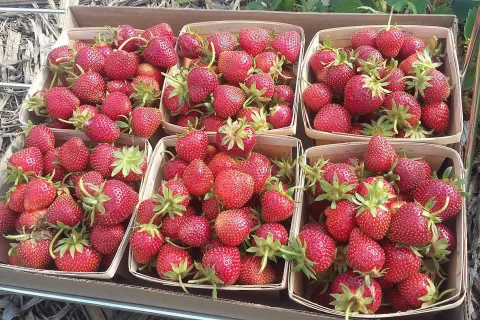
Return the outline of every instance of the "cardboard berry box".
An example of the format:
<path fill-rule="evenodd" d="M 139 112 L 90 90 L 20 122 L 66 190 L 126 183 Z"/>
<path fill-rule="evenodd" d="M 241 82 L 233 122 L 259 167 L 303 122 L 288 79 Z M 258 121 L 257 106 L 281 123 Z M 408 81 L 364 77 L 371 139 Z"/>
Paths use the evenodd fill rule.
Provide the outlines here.
<path fill-rule="evenodd" d="M 466 211 L 465 198 L 463 198 L 462 210 L 452 219 L 445 222 L 455 235 L 457 241 L 455 250 L 448 256 L 449 261 L 444 270 L 447 278 L 444 282 L 440 291 L 453 288 L 454 292 L 448 294 L 439 301 L 425 308 L 403 312 L 391 313 L 362 314 L 354 316 L 364 319 L 398 317 L 416 315 L 427 317 L 426 313 L 431 313 L 454 308 L 460 305 L 464 301 L 466 293 L 466 279 L 467 275 L 466 266 Z M 433 172 L 448 167 L 452 167 L 451 175 L 461 179 L 465 176 L 460 156 L 456 151 L 448 147 L 429 144 L 419 144 L 395 142 L 390 142 L 396 152 L 400 154 L 404 152 L 408 158 L 423 158 L 430 166 Z M 305 156 L 302 160 L 304 164 L 312 164 L 321 157 L 332 163 L 340 163 L 352 156 L 362 157 L 367 144 L 359 142 L 349 143 L 324 145 L 310 148 L 305 151 Z M 338 316 L 344 316 L 344 313 L 320 305 L 309 300 L 311 292 L 307 285 L 307 280 L 302 272 L 292 272 L 289 277 L 288 286 L 289 295 L 292 300 L 311 309 Z M 307 211 L 308 205 L 312 203 L 314 198 L 309 193 L 305 192 L 303 198 L 303 210 L 294 231 L 294 236 L 299 233 L 303 225 L 309 222 Z M 302 170 L 302 183 L 306 179 Z"/>
<path fill-rule="evenodd" d="M 456 52 L 456 42 L 451 28 L 432 26 L 411 25 L 399 24 L 398 26 L 403 32 L 405 37 L 414 36 L 419 38 L 424 41 L 426 45 L 434 50 L 437 37 L 438 43 L 442 44 L 442 50 L 445 55 L 443 58 L 442 71 L 448 78 L 451 89 L 450 96 L 446 102 L 450 110 L 450 123 L 444 135 L 418 139 L 402 138 L 386 138 L 390 141 L 431 143 L 442 145 L 450 145 L 460 141 L 463 124 L 463 119 L 459 65 Z M 315 76 L 310 67 L 310 60 L 320 44 L 328 37 L 330 37 L 332 48 L 341 48 L 350 44 L 350 39 L 353 34 L 360 30 L 368 28 L 376 30 L 381 30 L 385 25 L 367 25 L 363 26 L 359 26 L 336 28 L 322 30 L 316 33 L 306 50 L 302 66 L 301 77 L 311 83 L 315 82 Z M 363 141 L 367 141 L 371 138 L 369 136 L 340 133 L 332 133 L 320 131 L 313 128 L 313 121 L 315 114 L 306 108 L 301 97 L 302 93 L 308 85 L 305 81 L 301 81 L 299 93 L 301 102 L 302 116 L 307 136 L 315 140 L 316 145 L 345 142 Z M 396 22 L 398 18 L 393 16 L 392 23 Z"/>
<path fill-rule="evenodd" d="M 213 21 L 197 23 L 192 23 L 184 26 L 179 34 L 182 34 L 190 30 L 197 32 L 200 37 L 205 38 L 212 33 L 223 32 L 230 32 L 236 34 L 243 28 L 252 27 L 258 27 L 267 30 L 270 35 L 275 31 L 277 35 L 290 31 L 295 31 L 299 33 L 301 37 L 301 45 L 299 59 L 293 66 L 293 70 L 296 76 L 295 95 L 295 99 L 292 107 L 293 115 L 290 125 L 287 127 L 269 130 L 261 133 L 280 135 L 295 135 L 296 131 L 298 107 L 298 96 L 300 77 L 300 68 L 304 53 L 305 35 L 303 30 L 300 26 L 276 22 L 260 21 L 227 20 L 223 21 Z M 163 103 L 163 94 L 160 108 L 164 119 L 163 128 L 167 134 L 172 134 L 184 132 L 186 128 L 179 126 L 175 124 L 175 119 L 165 107 Z M 171 67 L 168 71 L 168 75 L 174 75 L 178 73 L 180 68 L 189 65 L 191 60 L 186 58 L 184 59 L 180 58 L 177 66 Z M 164 82 L 162 93 L 167 85 L 167 81 Z"/>
<path fill-rule="evenodd" d="M 111 279 L 116 273 L 123 255 L 128 244 L 128 241 L 134 220 L 132 218 L 136 212 L 133 212 L 129 220 L 124 237 L 108 269 L 104 271 L 92 272 L 67 272 L 55 270 L 32 269 L 23 267 L 8 265 L 8 251 L 10 247 L 9 242 L 6 238 L 0 236 L 0 272 L 3 270 L 18 270 L 28 272 L 38 273 L 48 275 L 62 276 L 79 278 L 94 279 Z M 14 148 L 21 150 L 26 142 L 23 135 L 16 138 L 1 160 L 0 161 L 0 196 L 5 195 L 11 185 L 3 183 L 6 176 L 3 170 L 6 169 L 7 161 L 14 152 Z M 152 149 L 148 140 L 141 138 L 132 139 L 131 137 L 121 137 L 115 142 L 115 146 L 137 146 L 146 152 L 148 163 L 151 159 Z M 54 132 L 56 143 L 56 147 L 61 145 L 70 138 L 75 137 L 82 139 L 89 148 L 95 147 L 97 143 L 91 141 L 82 133 L 71 130 L 63 130 L 63 132 Z M 145 188 L 146 176 L 144 176 L 137 191 L 141 197 Z"/>
<path fill-rule="evenodd" d="M 164 151 L 169 149 L 173 151 L 172 147 L 176 146 L 177 136 L 168 136 L 160 140 L 155 149 L 146 174 L 147 175 L 145 187 L 144 191 L 140 197 L 140 202 L 151 197 L 161 185 L 162 180 L 164 180 L 163 166 L 169 157 Z M 295 162 L 303 153 L 301 141 L 295 138 L 286 136 L 259 135 L 253 150 L 270 158 L 280 158 L 284 153 L 291 154 Z M 290 268 L 290 264 L 285 262 L 282 273 L 282 278 L 280 282 L 274 284 L 262 285 L 239 285 L 217 286 L 218 290 L 240 291 L 253 290 L 261 290 L 278 291 L 286 288 L 287 284 L 287 280 Z M 180 283 L 171 281 L 160 279 L 154 271 L 150 272 L 140 271 L 139 266 L 133 257 L 132 251 L 129 249 L 128 262 L 130 272 L 136 277 L 140 279 L 164 285 L 180 287 Z M 298 189 L 296 189 L 293 198 L 296 202 L 294 212 L 291 218 L 291 226 L 287 229 L 290 235 L 296 222 L 300 215 L 301 206 L 300 199 L 302 192 Z M 191 288 L 212 289 L 211 285 L 188 284 L 188 281 L 184 281 L 184 285 L 187 289 Z M 297 165 L 295 168 L 295 185 L 299 185 L 300 179 L 300 171 Z M 210 144 L 216 144 L 215 134 L 209 133 L 208 135 Z M 279 263 L 284 259 L 278 259 Z"/>

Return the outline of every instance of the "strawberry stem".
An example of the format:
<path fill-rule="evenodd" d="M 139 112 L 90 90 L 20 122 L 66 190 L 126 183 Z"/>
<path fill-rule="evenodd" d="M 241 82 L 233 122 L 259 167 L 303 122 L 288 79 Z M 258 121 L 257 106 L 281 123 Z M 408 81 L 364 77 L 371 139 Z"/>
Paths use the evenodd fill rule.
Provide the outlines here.
<path fill-rule="evenodd" d="M 141 40 L 145 42 L 145 43 L 149 43 L 147 42 L 149 41 L 141 37 L 132 37 L 128 39 L 118 48 L 119 51 L 122 50 L 125 45 L 132 40 Z"/>
<path fill-rule="evenodd" d="M 155 215 L 150 219 L 149 224 L 153 224 L 154 221 L 157 217 L 168 209 L 170 205 L 170 202 L 167 202 L 164 207 L 164 208 L 159 211 L 155 213 Z"/>
<path fill-rule="evenodd" d="M 56 258 L 54 253 L 53 250 L 53 246 L 55 242 L 60 235 L 65 230 L 62 228 L 60 228 L 58 232 L 56 234 L 51 241 L 49 245 L 49 250 L 50 256 L 54 259 Z"/>

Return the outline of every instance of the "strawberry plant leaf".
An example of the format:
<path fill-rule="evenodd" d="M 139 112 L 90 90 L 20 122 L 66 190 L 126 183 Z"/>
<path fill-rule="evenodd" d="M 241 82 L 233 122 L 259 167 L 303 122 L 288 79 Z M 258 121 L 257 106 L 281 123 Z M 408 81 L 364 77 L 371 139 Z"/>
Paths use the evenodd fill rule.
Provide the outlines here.
<path fill-rule="evenodd" d="M 248 3 L 246 9 L 249 10 L 271 10 L 271 9 L 263 4 L 264 3 L 269 2 L 267 1 L 263 2 L 252 2 Z"/>
<path fill-rule="evenodd" d="M 470 39 L 472 34 L 473 28 L 478 10 L 478 8 L 472 8 L 474 9 L 470 9 L 467 16 L 464 28 L 464 36 L 466 40 Z"/>
<path fill-rule="evenodd" d="M 302 0 L 302 11 L 305 12 L 326 12 L 328 11 L 328 7 L 324 6 L 321 0 Z"/>
<path fill-rule="evenodd" d="M 412 13 L 417 14 L 423 14 L 425 13 L 427 8 L 430 3 L 429 0 L 412 0 L 408 1 L 408 6 Z"/>
<path fill-rule="evenodd" d="M 451 7 L 446 5 L 442 5 L 434 9 L 431 13 L 434 14 L 453 14 L 453 11 Z"/>
<path fill-rule="evenodd" d="M 331 7 L 334 12 L 353 13 L 357 13 L 359 12 L 358 8 L 364 5 L 363 4 L 360 0 L 335 0 L 337 1 L 332 1 Z"/>
<path fill-rule="evenodd" d="M 465 77 L 464 83 L 463 86 L 463 90 L 468 90 L 473 88 L 475 77 L 475 70 L 476 70 L 475 66 L 469 68 Z"/>
<path fill-rule="evenodd" d="M 387 4 L 391 7 L 393 7 L 394 10 L 398 12 L 402 12 L 406 6 L 409 1 L 407 0 L 387 0 Z"/>
<path fill-rule="evenodd" d="M 478 1 L 472 0 L 457 0 L 452 3 L 452 8 L 453 14 L 455 14 L 460 22 L 462 22 L 466 19 L 468 15 L 470 10 L 478 7 Z"/>

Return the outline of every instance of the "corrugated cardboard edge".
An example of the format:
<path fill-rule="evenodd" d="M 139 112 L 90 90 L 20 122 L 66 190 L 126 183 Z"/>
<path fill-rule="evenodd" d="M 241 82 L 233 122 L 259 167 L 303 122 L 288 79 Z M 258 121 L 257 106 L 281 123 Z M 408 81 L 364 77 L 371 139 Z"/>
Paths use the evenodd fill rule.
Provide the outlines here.
<path fill-rule="evenodd" d="M 301 45 L 299 58 L 295 72 L 296 76 L 295 96 L 292 108 L 293 114 L 292 120 L 290 126 L 283 128 L 274 129 L 263 132 L 257 132 L 257 134 L 280 135 L 295 135 L 298 113 L 300 82 L 301 66 L 303 61 L 305 42 L 305 36 L 303 28 L 296 25 L 288 24 L 277 22 L 238 20 L 228 20 L 224 21 L 213 21 L 196 23 L 192 23 L 184 26 L 180 32 L 181 35 L 186 32 L 187 28 L 198 31 L 200 35 L 210 34 L 216 32 L 228 31 L 234 33 L 238 33 L 242 28 L 249 27 L 260 27 L 265 29 L 271 33 L 271 31 L 280 29 L 279 33 L 290 31 L 297 31 L 301 37 Z M 163 128 L 167 134 L 174 134 L 186 132 L 186 128 L 174 124 L 169 122 L 171 118 L 170 112 L 163 106 L 163 93 L 167 83 L 165 80 L 164 82 L 160 107 L 164 119 Z M 182 66 L 183 59 L 179 59 L 178 64 L 168 70 L 168 75 L 175 75 Z"/>
<path fill-rule="evenodd" d="M 451 29 L 442 27 L 405 25 L 399 26 L 405 34 L 421 37 L 432 37 L 432 35 L 446 39 L 446 44 L 445 52 L 451 59 L 449 66 L 450 80 L 453 88 L 450 100 L 453 104 L 453 109 L 451 105 L 451 115 L 455 113 L 456 121 L 452 125 L 450 135 L 422 139 L 398 138 L 386 138 L 390 141 L 412 143 L 410 142 L 423 143 L 429 143 L 443 145 L 449 145 L 460 141 L 463 127 L 463 119 L 459 65 L 455 45 L 454 37 Z M 300 103 L 302 111 L 302 116 L 307 136 L 317 140 L 317 144 L 348 142 L 367 142 L 371 138 L 367 136 L 340 133 L 332 133 L 324 132 L 313 129 L 309 116 L 310 113 L 305 106 L 301 97 L 301 93 L 305 90 L 307 84 L 303 82 L 300 85 Z M 354 26 L 350 27 L 326 29 L 318 32 L 310 43 L 306 51 L 302 67 L 302 77 L 309 80 L 310 70 L 310 60 L 319 43 L 328 35 L 334 40 L 339 33 L 345 33 L 350 35 L 361 29 L 367 28 L 380 29 L 383 27 L 375 24 L 365 26 Z"/>
<path fill-rule="evenodd" d="M 130 233 L 133 226 L 134 219 L 133 219 L 139 206 L 137 205 L 132 215 L 124 236 L 120 245 L 109 268 L 105 271 L 101 272 L 87 272 L 83 273 L 77 272 L 68 272 L 51 270 L 33 269 L 9 265 L 10 264 L 0 264 L 0 268 L 18 270 L 29 272 L 60 276 L 93 279 L 111 279 L 115 274 L 128 244 Z M 150 162 L 152 158 L 152 149 L 150 143 L 145 138 L 135 138 L 133 141 L 131 137 L 125 137 L 118 139 L 115 143 L 115 145 L 122 146 L 138 146 L 145 150 L 147 158 L 147 162 Z M 24 137 L 19 135 L 7 150 L 0 163 L 0 186 L 2 186 L 5 178 L 5 175 L 1 173 L 6 167 L 7 161 L 13 153 L 13 147 L 20 149 L 24 146 Z M 78 137 L 84 141 L 90 141 L 85 134 L 71 130 L 60 130 L 53 133 L 57 141 L 65 141 L 73 137 Z M 147 180 L 145 175 L 140 184 L 139 192 L 139 197 L 142 197 L 145 186 Z"/>
<path fill-rule="evenodd" d="M 178 138 L 174 136 L 169 136 L 160 140 L 153 153 L 154 155 L 147 171 L 147 182 L 144 192 L 140 201 L 150 198 L 156 179 L 163 178 L 158 173 L 160 168 L 166 160 L 165 153 L 166 148 L 175 146 L 176 142 Z M 262 146 L 271 147 L 275 145 L 297 149 L 295 159 L 297 159 L 303 155 L 303 149 L 301 141 L 297 138 L 286 136 L 263 135 L 257 137 L 256 146 Z M 285 262 L 282 280 L 280 284 L 262 285 L 238 285 L 220 286 L 216 288 L 219 290 L 241 291 L 264 290 L 281 290 L 286 288 L 290 269 L 290 262 Z M 134 259 L 131 250 L 129 250 L 128 260 L 129 270 L 135 277 L 151 282 L 178 287 L 181 285 L 177 282 L 169 281 L 143 274 L 137 271 L 139 266 Z M 295 207 L 289 232 L 289 236 L 292 236 L 295 227 L 298 223 L 302 205 L 300 200 L 303 192 L 297 189 L 294 195 Z M 213 289 L 212 285 L 199 285 L 184 283 L 185 288 Z M 300 181 L 301 173 L 299 167 L 296 165 L 296 186 Z M 208 133 L 210 143 L 215 144 L 215 134 Z"/>
<path fill-rule="evenodd" d="M 463 203 L 462 210 L 456 217 L 456 225 L 455 234 L 457 241 L 457 249 L 456 259 L 458 264 L 455 268 L 455 274 L 457 285 L 457 292 L 427 308 L 387 314 L 357 315 L 350 317 L 369 318 L 384 318 L 404 316 L 435 312 L 454 308 L 463 303 L 466 295 L 466 277 L 467 273 L 466 254 L 467 247 L 466 240 L 466 207 L 464 198 Z M 430 144 L 419 144 L 396 142 L 389 143 L 398 151 L 405 150 L 405 153 L 420 156 L 435 156 L 448 158 L 453 161 L 453 174 L 463 179 L 465 173 L 460 156 L 456 151 L 448 147 Z M 308 158 L 316 158 L 321 155 L 326 154 L 324 159 L 328 159 L 328 154 L 345 154 L 358 155 L 359 150 L 364 150 L 367 144 L 358 142 L 319 146 L 310 148 L 305 151 L 305 157 L 301 162 L 306 163 Z M 344 313 L 327 308 L 313 302 L 305 298 L 294 292 L 295 280 L 295 276 L 292 272 L 288 282 L 288 289 L 289 297 L 294 301 L 309 308 L 329 314 L 340 316 L 344 315 Z M 303 210 L 300 214 L 299 222 L 296 226 L 294 234 L 299 234 L 303 219 L 302 213 L 307 211 Z M 301 181 L 304 182 L 305 176 L 302 171 L 302 177 Z M 311 155 L 315 152 L 315 156 Z"/>

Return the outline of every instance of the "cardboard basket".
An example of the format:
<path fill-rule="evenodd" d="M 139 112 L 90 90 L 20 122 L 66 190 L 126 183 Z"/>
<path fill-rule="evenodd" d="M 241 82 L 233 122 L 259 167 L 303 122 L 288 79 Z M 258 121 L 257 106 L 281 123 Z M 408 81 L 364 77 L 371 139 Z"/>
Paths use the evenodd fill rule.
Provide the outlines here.
<path fill-rule="evenodd" d="M 163 170 L 163 166 L 168 159 L 163 151 L 168 149 L 174 147 L 178 139 L 174 136 L 169 136 L 160 140 L 153 153 L 154 155 L 147 171 L 147 180 L 144 191 L 141 196 L 140 201 L 150 198 L 159 188 L 164 177 Z M 303 148 L 300 140 L 292 137 L 284 136 L 261 135 L 257 137 L 257 141 L 254 150 L 271 158 L 280 158 L 283 153 L 291 154 L 294 159 L 299 158 L 303 153 Z M 285 261 L 281 282 L 267 285 L 240 285 L 218 286 L 217 289 L 222 290 L 238 291 L 255 290 L 268 290 L 272 291 L 285 289 L 287 285 L 287 276 L 291 265 Z M 150 274 L 141 273 L 138 269 L 139 267 L 130 249 L 128 258 L 129 270 L 136 277 L 148 281 L 166 285 L 180 287 L 179 283 L 158 278 L 155 271 Z M 296 190 L 294 194 L 294 200 L 297 201 L 289 230 L 290 235 L 293 231 L 293 227 L 297 224 L 296 221 L 300 216 L 301 205 L 300 200 L 301 194 L 300 190 Z M 187 288 L 212 289 L 212 285 L 204 285 L 190 284 L 185 281 L 183 285 Z M 300 169 L 296 166 L 295 180 L 297 186 L 300 181 Z M 215 134 L 209 133 L 209 142 L 216 145 Z"/>
<path fill-rule="evenodd" d="M 181 35 L 186 32 L 188 28 L 197 31 L 199 35 L 203 38 L 213 33 L 222 32 L 228 32 L 237 33 L 242 29 L 248 27 L 259 27 L 265 29 L 271 34 L 274 29 L 279 34 L 290 31 L 297 31 L 301 37 L 301 48 L 298 62 L 294 64 L 293 70 L 296 75 L 295 99 L 292 107 L 293 115 L 290 125 L 287 127 L 270 130 L 263 132 L 257 132 L 261 134 L 288 135 L 295 135 L 296 131 L 298 104 L 298 95 L 300 78 L 300 67 L 302 63 L 303 55 L 304 51 L 305 37 L 303 29 L 298 26 L 284 23 L 261 21 L 229 20 L 224 21 L 215 21 L 196 23 L 192 23 L 184 26 L 180 32 Z M 163 106 L 163 95 L 160 107 L 164 118 L 163 127 L 167 134 L 173 134 L 185 132 L 186 128 L 177 125 L 173 123 L 174 118 L 167 109 Z M 174 75 L 178 73 L 180 68 L 188 65 L 191 60 L 187 59 L 179 59 L 177 66 L 171 67 L 168 71 L 168 75 Z M 164 81 L 164 90 L 167 85 L 167 81 Z"/>
<path fill-rule="evenodd" d="M 390 141 L 405 142 L 429 143 L 443 145 L 448 145 L 456 143 L 460 141 L 463 121 L 460 78 L 459 77 L 459 65 L 456 52 L 456 43 L 451 29 L 442 27 L 413 25 L 399 25 L 405 36 L 415 36 L 421 39 L 433 49 L 436 37 L 444 49 L 445 55 L 443 65 L 443 71 L 450 81 L 451 88 L 451 93 L 447 103 L 450 109 L 450 123 L 446 131 L 444 136 L 440 136 L 420 139 L 400 138 L 386 138 Z M 302 78 L 307 80 L 311 83 L 316 82 L 315 77 L 310 68 L 310 59 L 317 49 L 319 43 L 323 42 L 328 35 L 331 39 L 333 48 L 339 48 L 350 44 L 350 39 L 353 34 L 360 30 L 367 28 L 378 30 L 385 26 L 373 25 L 357 26 L 328 29 L 317 32 L 306 51 L 302 66 Z M 307 85 L 306 81 L 301 81 L 299 94 L 300 96 L 303 120 L 307 136 L 315 140 L 316 145 L 344 142 L 367 141 L 371 138 L 368 136 L 340 133 L 329 133 L 313 129 L 313 119 L 315 114 L 306 108 L 301 97 L 301 93 L 306 89 Z"/>
<path fill-rule="evenodd" d="M 10 247 L 7 239 L 0 237 L 0 271 L 3 269 L 18 270 L 49 275 L 73 277 L 77 278 L 100 279 L 111 279 L 115 274 L 119 265 L 125 250 L 127 246 L 134 219 L 130 218 L 124 237 L 110 266 L 106 271 L 90 272 L 69 272 L 54 270 L 34 269 L 10 265 L 8 263 L 8 257 L 7 253 Z M 2 170 L 6 169 L 7 161 L 14 152 L 12 148 L 22 149 L 25 143 L 24 135 L 16 138 L 10 147 L 6 152 L 0 163 L 0 195 L 5 195 L 12 184 L 4 184 L 5 175 Z M 121 137 L 115 143 L 116 146 L 138 146 L 146 152 L 148 163 L 151 159 L 152 149 L 148 140 L 141 138 L 135 138 L 133 141 L 131 137 Z M 63 130 L 63 132 L 54 132 L 57 147 L 72 137 L 78 137 L 84 141 L 88 147 L 93 147 L 98 144 L 91 141 L 82 133 L 71 130 Z M 139 197 L 142 197 L 147 179 L 145 175 L 140 184 L 139 192 Z M 136 214 L 137 207 L 132 214 L 132 217 Z"/>
<path fill-rule="evenodd" d="M 453 293 L 449 294 L 442 300 L 426 308 L 395 313 L 366 315 L 362 314 L 355 317 L 364 318 L 384 318 L 436 312 L 457 307 L 464 301 L 466 291 L 466 206 L 464 199 L 462 210 L 454 219 L 445 222 L 455 234 L 457 243 L 455 251 L 451 253 L 448 264 L 445 270 L 448 276 L 442 287 L 443 290 L 453 288 L 457 290 Z M 446 164 L 453 167 L 452 174 L 463 179 L 464 171 L 459 153 L 448 147 L 429 144 L 419 144 L 394 142 L 390 143 L 398 153 L 404 151 L 408 157 L 421 157 L 429 163 L 433 171 L 439 170 L 441 166 Z M 352 156 L 362 157 L 367 143 L 350 143 L 335 144 L 313 147 L 306 150 L 303 163 L 313 163 L 322 156 L 333 163 L 339 163 Z M 343 315 L 344 313 L 317 304 L 309 300 L 307 296 L 307 278 L 300 272 L 290 274 L 288 288 L 290 298 L 303 306 L 330 314 Z M 314 199 L 306 192 L 303 201 L 304 209 L 295 227 L 294 235 L 298 234 L 301 228 L 309 220 L 305 208 Z M 305 177 L 302 171 L 301 179 L 303 184 Z"/>

